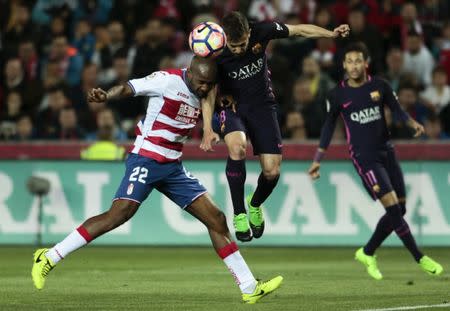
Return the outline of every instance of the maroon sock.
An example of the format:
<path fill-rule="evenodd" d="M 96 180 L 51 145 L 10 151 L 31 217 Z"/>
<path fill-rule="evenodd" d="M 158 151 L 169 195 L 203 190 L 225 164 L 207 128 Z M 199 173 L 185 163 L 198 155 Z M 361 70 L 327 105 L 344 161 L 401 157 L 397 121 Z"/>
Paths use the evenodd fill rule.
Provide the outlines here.
<path fill-rule="evenodd" d="M 380 219 L 378 222 L 374 232 L 373 233 L 370 239 L 364 247 L 364 252 L 366 255 L 373 256 L 376 250 L 383 242 L 392 232 L 393 231 L 392 226 L 390 222 L 389 216 L 385 213 Z"/>
<path fill-rule="evenodd" d="M 245 160 L 232 160 L 231 158 L 227 158 L 226 174 L 233 204 L 234 214 L 237 215 L 242 213 L 246 213 L 244 198 L 244 189 L 246 177 L 246 171 Z"/>
<path fill-rule="evenodd" d="M 264 202 L 272 192 L 275 187 L 276 186 L 279 179 L 279 175 L 274 179 L 270 180 L 265 177 L 263 173 L 262 172 L 259 176 L 258 180 L 258 184 L 251 201 L 251 205 L 254 207 L 258 207 L 262 204 L 264 203 Z"/>
<path fill-rule="evenodd" d="M 397 205 L 391 206 L 386 208 L 387 213 L 393 226 L 393 228 L 397 235 L 402 241 L 404 245 L 410 252 L 418 263 L 423 256 L 423 255 L 418 248 L 414 238 L 411 233 L 409 226 L 403 217 L 400 205 L 396 204 Z"/>

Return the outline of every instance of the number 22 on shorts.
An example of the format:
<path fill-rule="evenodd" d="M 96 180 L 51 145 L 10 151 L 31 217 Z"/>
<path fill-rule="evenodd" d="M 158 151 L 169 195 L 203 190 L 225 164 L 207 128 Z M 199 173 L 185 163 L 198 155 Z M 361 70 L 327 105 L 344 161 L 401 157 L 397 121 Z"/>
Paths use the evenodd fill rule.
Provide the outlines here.
<path fill-rule="evenodd" d="M 130 175 L 129 180 L 130 181 L 134 182 L 135 181 L 145 184 L 145 178 L 147 177 L 148 173 L 148 169 L 144 167 L 138 167 L 140 166 L 133 168 L 132 174 Z"/>

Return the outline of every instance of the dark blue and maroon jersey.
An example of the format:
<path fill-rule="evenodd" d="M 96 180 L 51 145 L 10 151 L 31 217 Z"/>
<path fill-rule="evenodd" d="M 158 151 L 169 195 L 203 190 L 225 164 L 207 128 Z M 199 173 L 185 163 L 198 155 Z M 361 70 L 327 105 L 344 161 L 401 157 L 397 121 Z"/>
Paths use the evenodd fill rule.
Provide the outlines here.
<path fill-rule="evenodd" d="M 265 52 L 267 45 L 271 39 L 284 38 L 289 37 L 289 30 L 285 24 L 274 22 L 262 22 L 260 23 L 251 23 L 250 26 L 251 31 L 248 48 L 243 56 L 234 56 L 227 47 L 224 50 L 216 59 L 219 71 L 219 84 L 222 94 L 231 94 L 238 104 L 238 106 L 245 105 L 260 105 L 266 103 L 273 103 L 274 97 L 270 77 L 270 73 L 267 66 L 267 58 Z"/>
<path fill-rule="evenodd" d="M 336 125 L 336 119 L 340 116 L 344 123 L 346 131 L 346 137 L 351 153 L 362 154 L 370 154 L 377 151 L 388 149 L 391 145 L 389 141 L 390 137 L 385 118 L 384 109 L 384 105 L 388 106 L 394 115 L 400 120 L 405 121 L 409 119 L 408 114 L 401 108 L 395 93 L 386 81 L 378 78 L 373 78 L 369 76 L 367 82 L 359 87 L 350 87 L 347 83 L 347 81 L 343 81 L 330 91 L 328 95 L 327 107 L 328 113 L 327 118 L 322 128 L 320 143 L 320 148 L 326 149 L 329 145 Z"/>

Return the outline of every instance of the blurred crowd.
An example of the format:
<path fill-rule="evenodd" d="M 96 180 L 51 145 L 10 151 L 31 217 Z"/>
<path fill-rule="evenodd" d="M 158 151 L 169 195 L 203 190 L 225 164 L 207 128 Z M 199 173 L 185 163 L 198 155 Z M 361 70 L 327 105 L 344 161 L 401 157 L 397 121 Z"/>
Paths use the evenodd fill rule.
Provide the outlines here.
<path fill-rule="evenodd" d="M 423 0 L 415 1 L 391 0 L 352 0 L 330 1 L 298 0 L 108 0 L 0 0 L 0 140 L 25 141 L 38 139 L 69 140 L 107 140 L 122 141 L 133 138 L 135 122 L 145 114 L 146 98 L 135 98 L 111 102 L 106 105 L 86 102 L 86 94 L 89 89 L 99 86 L 105 89 L 133 78 L 145 76 L 154 71 L 187 66 L 192 55 L 186 42 L 190 29 L 198 23 L 206 20 L 219 22 L 222 16 L 231 10 L 238 10 L 246 14 L 252 21 L 280 21 L 288 24 L 311 23 L 330 29 L 342 23 L 349 23 L 351 30 L 349 38 L 336 40 L 324 38 L 315 40 L 298 37 L 272 41 L 267 50 L 271 78 L 278 101 L 283 138 L 299 141 L 318 138 L 326 113 L 326 94 L 342 77 L 342 49 L 348 42 L 363 41 L 370 49 L 370 74 L 381 76 L 388 80 L 396 92 L 403 108 L 426 127 L 427 134 L 424 139 L 447 139 L 450 135 L 450 90 L 448 78 L 450 74 L 450 2 L 445 0 Z M 393 138 L 409 139 L 412 134 L 387 111 L 386 114 Z M 335 134 L 335 139 L 343 139 L 342 123 Z M 201 138 L 200 125 L 194 133 L 194 138 Z"/>

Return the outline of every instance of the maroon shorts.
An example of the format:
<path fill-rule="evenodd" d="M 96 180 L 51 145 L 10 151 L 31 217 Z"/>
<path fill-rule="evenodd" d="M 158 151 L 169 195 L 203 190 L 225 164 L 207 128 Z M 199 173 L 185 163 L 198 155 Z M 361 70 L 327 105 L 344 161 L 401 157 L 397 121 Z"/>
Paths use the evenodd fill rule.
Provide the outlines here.
<path fill-rule="evenodd" d="M 396 192 L 398 198 L 404 198 L 406 194 L 403 174 L 395 153 L 394 149 L 389 148 L 389 149 L 368 154 L 361 154 L 355 153 L 352 157 L 353 163 L 366 189 L 373 199 L 376 200 L 382 197 L 386 194 L 392 191 Z"/>
<path fill-rule="evenodd" d="M 220 132 L 223 137 L 228 134 L 235 131 L 240 131 L 246 133 L 253 146 L 254 155 L 265 154 L 282 154 L 282 143 L 281 134 L 279 126 L 276 105 L 260 105 L 262 106 L 246 109 L 242 109 L 236 113 L 232 109 L 228 108 L 219 111 L 215 117 L 215 129 Z"/>

